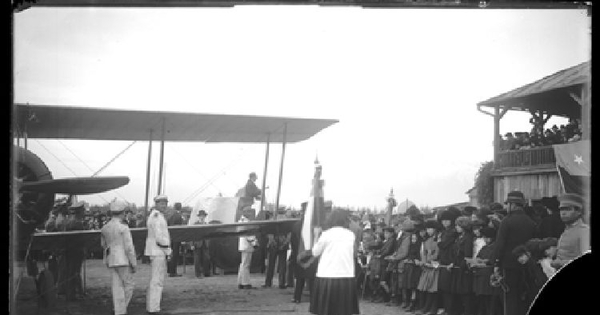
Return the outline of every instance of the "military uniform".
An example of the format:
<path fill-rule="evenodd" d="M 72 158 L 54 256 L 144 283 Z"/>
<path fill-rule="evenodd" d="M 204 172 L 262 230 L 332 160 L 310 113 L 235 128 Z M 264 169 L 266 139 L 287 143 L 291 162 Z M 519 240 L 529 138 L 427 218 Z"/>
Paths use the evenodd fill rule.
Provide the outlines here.
<path fill-rule="evenodd" d="M 101 230 L 101 243 L 104 250 L 104 256 L 103 261 L 107 266 L 110 272 L 112 280 L 112 292 L 114 311 L 115 315 L 127 314 L 127 307 L 132 297 L 135 283 L 132 274 L 135 270 L 136 264 L 136 255 L 129 227 L 125 224 L 117 217 L 113 217 Z M 113 211 L 118 213 L 118 211 L 114 211 L 120 209 L 120 205 L 115 203 L 110 205 Z"/>
<path fill-rule="evenodd" d="M 238 288 L 250 288 L 250 268 L 253 251 L 254 253 L 254 248 L 257 244 L 256 236 L 243 236 L 239 238 L 238 250 L 241 252 L 241 261 L 238 272 Z M 240 222 L 247 222 L 249 221 L 246 217 L 242 216 Z"/>
<path fill-rule="evenodd" d="M 146 241 L 144 254 L 150 257 L 151 265 L 151 279 L 147 290 L 146 305 L 147 311 L 151 313 L 159 312 L 163 286 L 167 266 L 166 264 L 167 256 L 170 256 L 172 252 L 170 246 L 170 236 L 165 218 L 160 211 L 153 209 L 148 216 L 147 223 L 148 232 Z M 154 201 L 160 200 L 157 196 Z"/>

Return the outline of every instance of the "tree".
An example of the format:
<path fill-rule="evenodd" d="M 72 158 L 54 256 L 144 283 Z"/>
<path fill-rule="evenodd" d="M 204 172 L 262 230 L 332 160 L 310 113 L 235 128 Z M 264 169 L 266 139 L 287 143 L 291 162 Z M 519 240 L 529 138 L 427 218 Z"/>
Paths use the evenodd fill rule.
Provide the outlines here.
<path fill-rule="evenodd" d="M 491 174 L 493 167 L 493 161 L 489 161 L 481 164 L 480 168 L 477 173 L 475 179 L 475 186 L 477 190 L 477 195 L 478 201 L 480 205 L 488 205 L 494 202 L 494 183 Z"/>

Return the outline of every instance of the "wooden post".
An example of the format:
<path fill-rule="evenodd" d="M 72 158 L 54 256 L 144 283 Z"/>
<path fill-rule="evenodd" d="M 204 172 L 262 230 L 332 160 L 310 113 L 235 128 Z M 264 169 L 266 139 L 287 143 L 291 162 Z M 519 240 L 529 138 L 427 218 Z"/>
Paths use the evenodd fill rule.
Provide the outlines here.
<path fill-rule="evenodd" d="M 499 141 L 500 125 L 499 127 L 500 118 L 499 105 L 496 104 L 494 108 L 494 131 L 493 144 L 494 148 L 493 152 L 494 158 L 494 165 L 495 165 L 497 161 L 497 157 L 499 150 Z"/>
<path fill-rule="evenodd" d="M 150 130 L 150 135 L 148 151 L 147 169 L 146 176 L 146 187 L 145 204 L 145 208 L 147 214 L 148 208 L 148 200 L 149 196 L 150 180 L 151 160 L 152 144 L 152 138 L 153 130 Z"/>
<path fill-rule="evenodd" d="M 581 100 L 581 123 L 582 139 L 586 140 L 590 140 L 591 136 L 591 106 L 590 97 L 591 93 L 590 91 L 591 87 L 591 83 L 586 83 L 582 85 Z"/>

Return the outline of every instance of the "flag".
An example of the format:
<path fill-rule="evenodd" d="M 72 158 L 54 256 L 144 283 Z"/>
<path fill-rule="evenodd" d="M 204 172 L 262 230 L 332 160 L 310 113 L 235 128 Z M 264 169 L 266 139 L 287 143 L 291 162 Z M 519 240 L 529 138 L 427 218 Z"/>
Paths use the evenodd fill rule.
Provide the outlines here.
<path fill-rule="evenodd" d="M 301 237 L 299 247 L 299 252 L 303 252 L 305 250 L 310 250 L 316 241 L 314 233 L 314 226 L 321 226 L 323 218 L 324 200 L 323 189 L 324 181 L 320 179 L 322 171 L 321 166 L 318 161 L 315 161 L 315 171 L 312 183 L 312 187 L 307 205 L 304 214 L 301 230 Z"/>
<path fill-rule="evenodd" d="M 589 181 L 591 176 L 590 143 L 588 139 L 565 144 L 553 145 L 556 161 L 557 170 L 559 174 L 563 188 L 566 193 L 576 193 L 582 195 L 587 195 L 589 187 Z"/>

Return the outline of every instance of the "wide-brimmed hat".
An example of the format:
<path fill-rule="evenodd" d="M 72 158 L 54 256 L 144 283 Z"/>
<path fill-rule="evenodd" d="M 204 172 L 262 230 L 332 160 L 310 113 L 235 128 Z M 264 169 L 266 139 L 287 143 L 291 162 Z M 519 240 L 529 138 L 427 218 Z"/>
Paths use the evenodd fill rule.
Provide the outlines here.
<path fill-rule="evenodd" d="M 497 231 L 496 230 L 496 229 L 488 227 L 485 227 L 481 229 L 481 234 L 483 237 L 495 239 Z"/>
<path fill-rule="evenodd" d="M 439 223 L 437 220 L 433 219 L 428 219 L 430 220 L 426 220 L 424 224 L 425 229 L 432 228 L 436 230 L 438 230 L 441 228 Z"/>
<path fill-rule="evenodd" d="M 202 216 L 207 216 L 207 212 L 203 210 L 199 210 L 197 214 L 198 217 L 204 215 Z"/>

